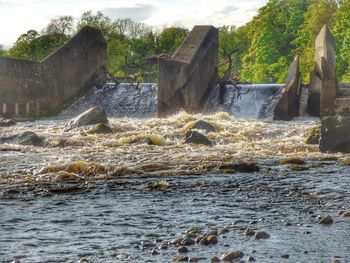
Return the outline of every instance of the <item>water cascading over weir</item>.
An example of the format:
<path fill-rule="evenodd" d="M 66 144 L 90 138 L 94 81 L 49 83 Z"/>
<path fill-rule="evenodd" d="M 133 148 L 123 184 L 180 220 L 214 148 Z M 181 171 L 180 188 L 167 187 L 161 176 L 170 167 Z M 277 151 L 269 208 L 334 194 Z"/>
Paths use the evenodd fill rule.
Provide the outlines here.
<path fill-rule="evenodd" d="M 291 65 L 285 84 L 249 84 L 225 85 L 223 92 L 219 92 L 217 71 L 218 65 L 218 30 L 212 26 L 195 26 L 183 43 L 171 59 L 163 59 L 159 60 L 158 83 L 122 84 L 109 83 L 102 85 L 105 81 L 106 43 L 99 31 L 88 26 L 79 32 L 67 43 L 47 58 L 40 62 L 35 62 L 4 58 L 0 58 L 0 116 L 7 117 L 29 117 L 54 115 L 63 108 L 66 108 L 58 115 L 63 117 L 74 116 L 94 106 L 103 107 L 109 116 L 120 117 L 164 117 L 182 110 L 193 113 L 225 111 L 237 117 L 257 119 L 262 118 L 281 120 L 289 120 L 298 115 L 300 88 L 301 83 L 300 78 L 298 56 Z"/>

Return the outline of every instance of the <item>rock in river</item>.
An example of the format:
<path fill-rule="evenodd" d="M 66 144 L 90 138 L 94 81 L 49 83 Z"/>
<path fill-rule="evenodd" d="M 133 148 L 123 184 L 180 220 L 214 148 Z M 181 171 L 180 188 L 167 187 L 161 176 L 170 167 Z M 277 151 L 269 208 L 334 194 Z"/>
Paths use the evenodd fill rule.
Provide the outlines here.
<path fill-rule="evenodd" d="M 200 133 L 196 131 L 188 131 L 186 134 L 185 139 L 185 143 L 200 144 L 210 146 L 214 145 L 212 143 L 207 137 Z"/>
<path fill-rule="evenodd" d="M 269 234 L 263 231 L 260 231 L 256 233 L 255 237 L 257 240 L 262 239 L 267 239 L 271 236 Z"/>
<path fill-rule="evenodd" d="M 113 131 L 111 127 L 106 124 L 102 123 L 100 123 L 98 124 L 94 127 L 86 132 L 89 134 L 106 134 L 113 133 Z"/>
<path fill-rule="evenodd" d="M 82 113 L 76 117 L 71 120 L 65 125 L 70 129 L 83 126 L 98 124 L 100 123 L 107 124 L 108 120 L 106 116 L 105 110 L 99 107 L 94 107 Z"/>
<path fill-rule="evenodd" d="M 24 145 L 28 145 L 39 146 L 42 144 L 43 140 L 43 138 L 39 137 L 36 133 L 28 131 L 20 134 L 9 136 L 0 137 L 0 143 L 12 143 Z"/>
<path fill-rule="evenodd" d="M 12 126 L 16 124 L 16 121 L 12 119 L 0 119 L 0 127 L 7 127 Z"/>
<path fill-rule="evenodd" d="M 230 252 L 226 252 L 221 256 L 220 260 L 222 261 L 226 261 L 230 262 L 237 259 L 242 258 L 244 255 L 245 254 L 241 251 L 234 251 Z"/>
<path fill-rule="evenodd" d="M 328 215 L 324 217 L 319 221 L 319 224 L 323 224 L 328 225 L 333 223 L 333 220 L 330 215 Z"/>
<path fill-rule="evenodd" d="M 205 121 L 201 120 L 198 121 L 193 125 L 191 129 L 205 130 L 207 133 L 211 132 L 215 132 L 215 128 L 212 125 Z"/>

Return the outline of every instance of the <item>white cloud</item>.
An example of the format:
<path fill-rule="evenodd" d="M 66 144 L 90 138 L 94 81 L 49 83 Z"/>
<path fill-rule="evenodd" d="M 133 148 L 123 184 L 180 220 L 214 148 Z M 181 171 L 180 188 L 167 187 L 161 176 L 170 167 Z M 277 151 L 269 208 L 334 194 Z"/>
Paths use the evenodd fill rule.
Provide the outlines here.
<path fill-rule="evenodd" d="M 96 11 L 100 10 L 115 19 L 118 16 L 125 17 L 129 16 L 136 21 L 141 21 L 153 26 L 161 27 L 173 25 L 184 26 L 190 28 L 197 24 L 211 24 L 215 26 L 228 25 L 241 25 L 247 22 L 256 14 L 256 10 L 268 1 L 266 0 L 193 0 L 190 1 L 184 0 L 173 1 L 163 0 L 59 0 L 0 0 L 0 44 L 4 44 L 8 46 L 15 42 L 19 35 L 30 29 L 34 29 L 38 31 L 42 30 L 52 18 L 55 18 L 61 15 L 73 15 L 77 20 L 83 12 L 90 10 Z"/>

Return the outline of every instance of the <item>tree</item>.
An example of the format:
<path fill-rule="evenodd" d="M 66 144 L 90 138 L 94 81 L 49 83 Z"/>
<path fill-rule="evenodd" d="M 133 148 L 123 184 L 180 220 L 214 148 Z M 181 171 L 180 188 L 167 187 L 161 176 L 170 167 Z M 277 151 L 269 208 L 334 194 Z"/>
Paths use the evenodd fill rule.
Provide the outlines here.
<path fill-rule="evenodd" d="M 51 19 L 51 20 L 48 25 L 47 25 L 43 31 L 44 34 L 56 34 L 69 36 L 75 31 L 73 30 L 74 24 L 74 20 L 72 16 L 61 16 L 55 19 Z"/>
<path fill-rule="evenodd" d="M 3 45 L 0 45 L 0 57 L 3 57 L 7 55 L 7 51 L 4 49 Z"/>
<path fill-rule="evenodd" d="M 95 14 L 92 13 L 92 11 L 88 11 L 83 13 L 80 19 L 77 24 L 77 29 L 78 31 L 84 27 L 86 26 L 90 26 L 100 30 L 104 36 L 107 41 L 112 37 L 118 33 L 116 24 L 112 22 L 112 20 L 108 17 L 104 15 L 101 11 L 99 11 Z"/>
<path fill-rule="evenodd" d="M 299 29 L 303 23 L 303 14 L 310 1 L 308 0 L 270 0 L 267 4 L 258 11 L 258 15 L 250 22 L 246 26 L 250 45 L 247 53 L 242 56 L 243 64 L 242 75 L 244 79 L 256 82 L 284 82 L 289 66 L 294 56 L 293 51 L 295 47 L 292 42 L 296 37 Z"/>
<path fill-rule="evenodd" d="M 350 82 L 350 0 L 342 0 L 339 4 L 339 8 L 335 14 L 334 18 L 335 22 L 333 32 L 336 40 L 337 46 L 337 76 L 339 81 Z"/>
<path fill-rule="evenodd" d="M 337 4 L 336 0 L 317 0 L 309 6 L 307 10 L 304 15 L 304 23 L 300 28 L 298 32 L 297 38 L 292 42 L 295 47 L 295 53 L 300 54 L 300 67 L 302 75 L 304 82 L 309 82 L 311 73 L 314 67 L 314 51 L 315 39 L 317 35 L 321 29 L 326 23 L 331 29 L 334 24 L 334 14 L 337 9 Z"/>
<path fill-rule="evenodd" d="M 171 54 L 175 53 L 175 52 L 182 43 L 187 36 L 188 36 L 189 32 L 188 30 L 180 27 L 171 27 L 163 29 L 157 38 L 157 49 L 158 53 L 167 53 Z"/>

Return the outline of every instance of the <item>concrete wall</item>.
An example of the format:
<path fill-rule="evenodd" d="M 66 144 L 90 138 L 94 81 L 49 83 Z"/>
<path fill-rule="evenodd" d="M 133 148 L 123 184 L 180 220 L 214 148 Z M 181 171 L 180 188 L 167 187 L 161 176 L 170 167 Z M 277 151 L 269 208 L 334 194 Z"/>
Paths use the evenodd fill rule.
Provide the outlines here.
<path fill-rule="evenodd" d="M 94 86 L 105 83 L 106 44 L 100 31 L 89 27 L 85 27 L 79 32 L 68 42 L 52 54 L 40 62 L 36 62 L 5 58 L 0 58 L 0 116 L 11 117 L 24 117 L 46 115 L 53 115 L 67 104 L 85 93 Z"/>
<path fill-rule="evenodd" d="M 196 113 L 201 112 L 209 96 L 212 89 L 217 83 L 218 44 L 218 30 L 212 26 L 195 26 L 181 46 L 170 60 L 159 60 L 158 83 L 158 116 L 165 116 L 176 112 L 182 109 L 190 113 Z"/>

